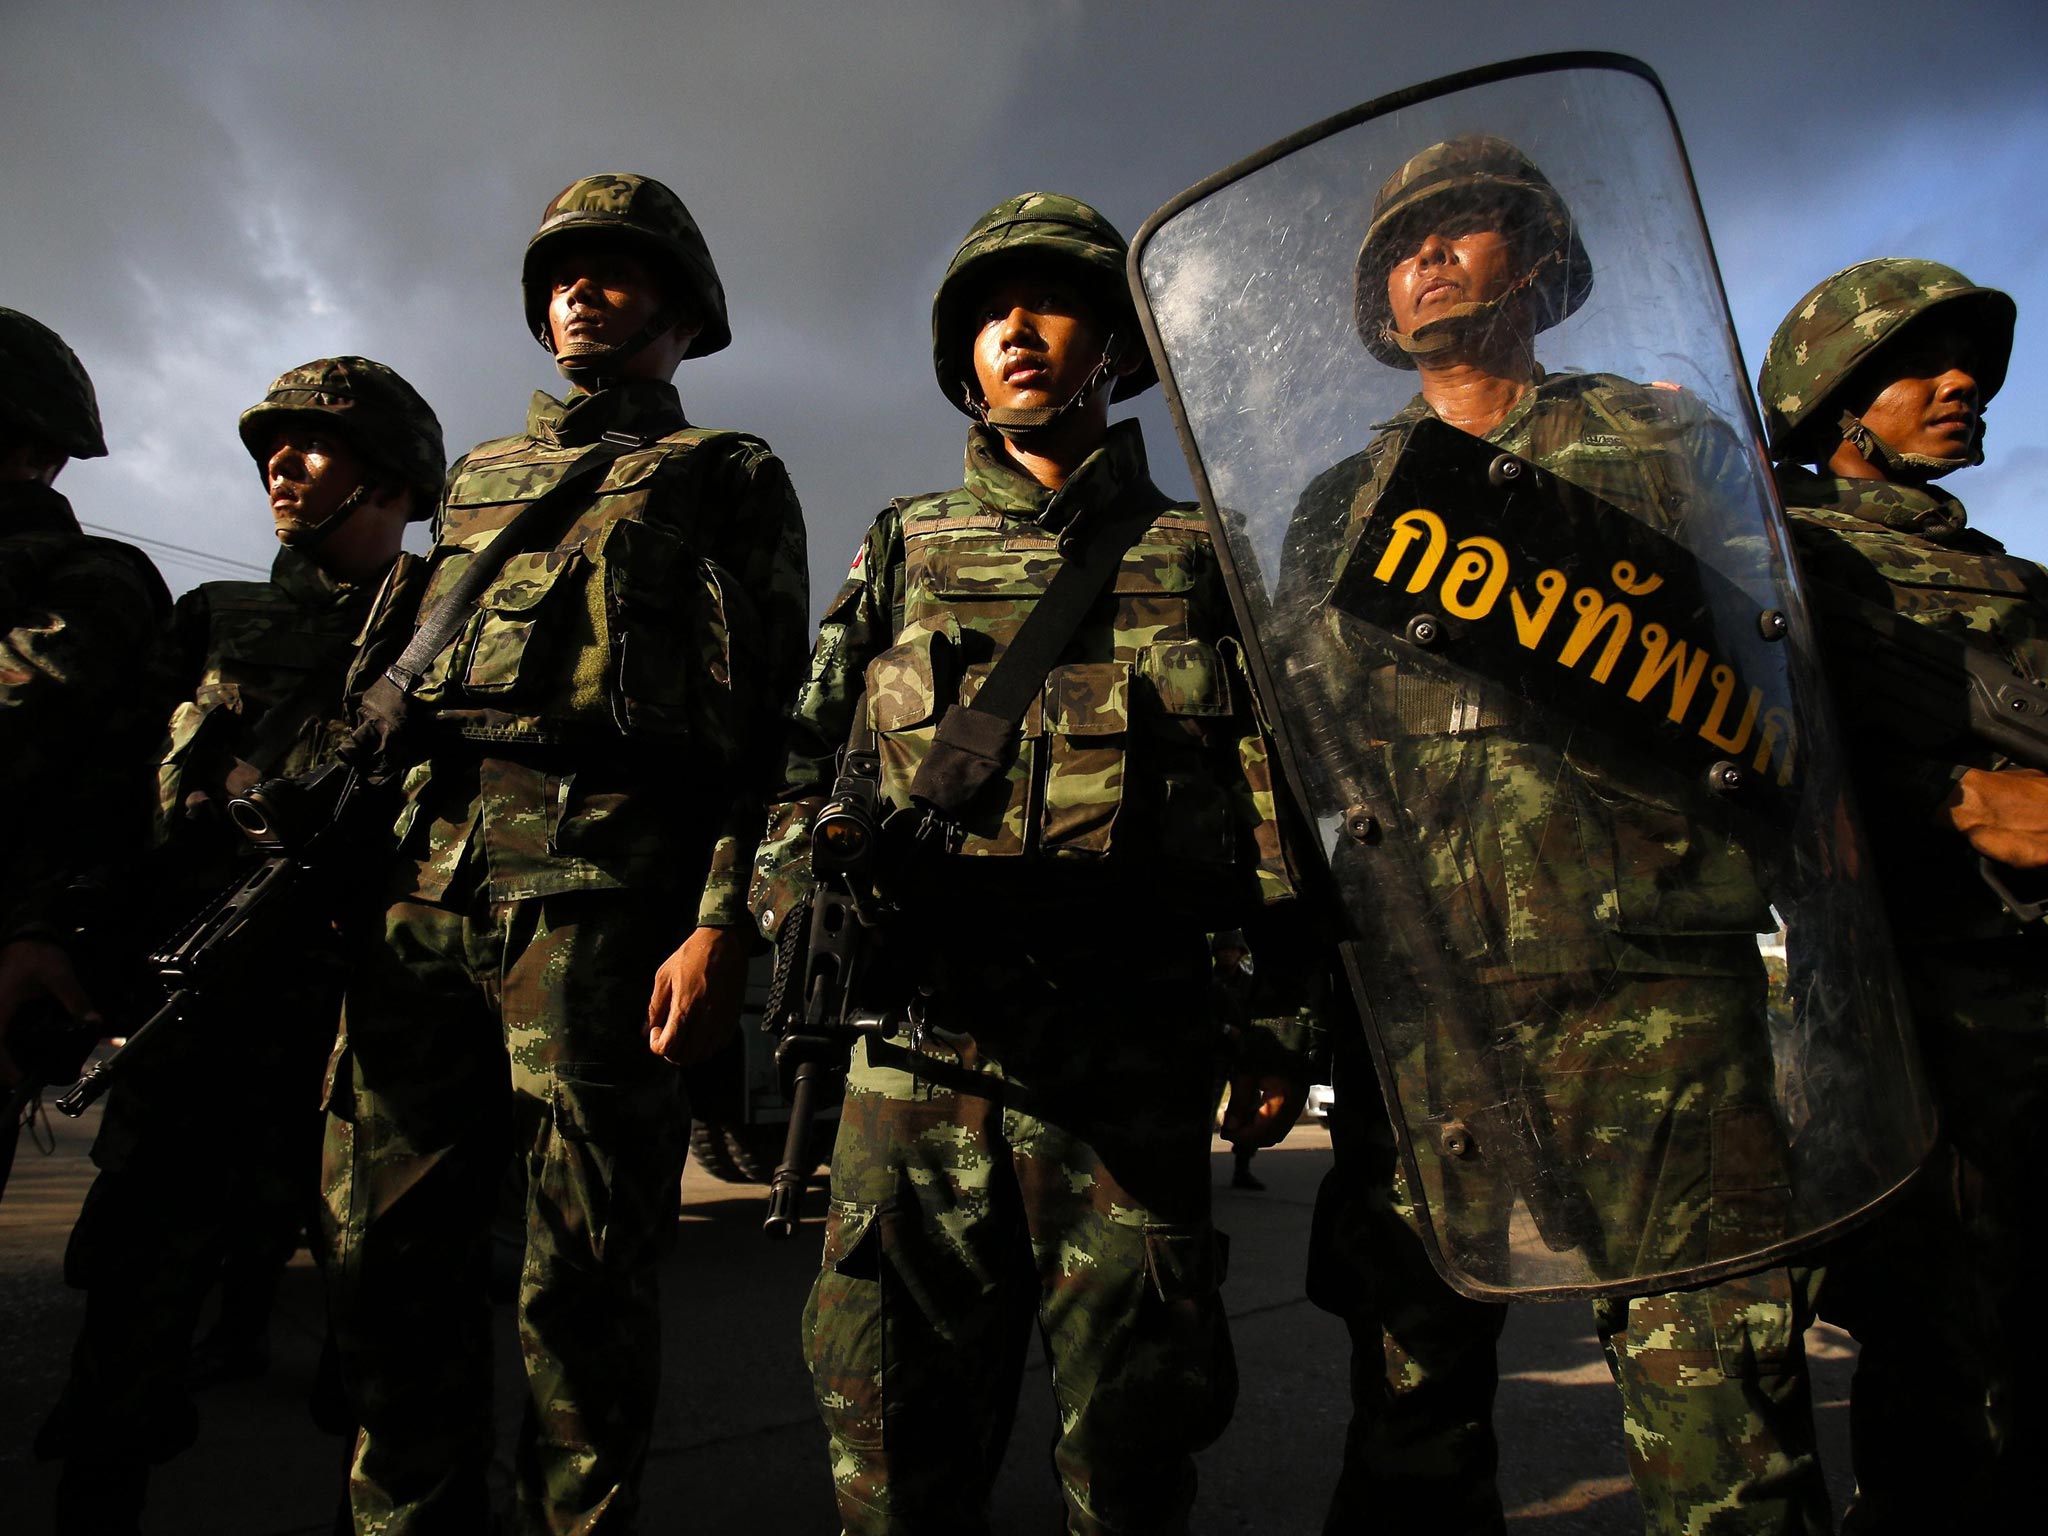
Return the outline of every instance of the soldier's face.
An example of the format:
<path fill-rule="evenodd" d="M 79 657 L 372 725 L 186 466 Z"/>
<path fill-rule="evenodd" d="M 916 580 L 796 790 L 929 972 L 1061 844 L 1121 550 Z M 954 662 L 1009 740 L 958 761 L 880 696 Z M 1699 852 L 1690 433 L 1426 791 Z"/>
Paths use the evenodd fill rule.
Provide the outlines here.
<path fill-rule="evenodd" d="M 1974 344 L 1969 336 L 1948 323 L 1912 325 L 1875 360 L 1878 366 L 1875 392 L 1868 406 L 1859 413 L 1866 426 L 1897 451 L 1939 458 L 1967 457 L 1977 440 L 1981 422 L 1981 398 Z"/>
<path fill-rule="evenodd" d="M 1423 325 L 1447 315 L 1456 304 L 1488 302 L 1502 297 L 1520 275 L 1514 239 L 1500 227 L 1499 215 L 1482 209 L 1447 215 L 1417 228 L 1388 272 L 1388 302 L 1395 329 L 1411 334 Z"/>
<path fill-rule="evenodd" d="M 1065 280 L 1022 272 L 994 279 L 973 311 L 977 328 L 973 351 L 974 368 L 985 405 L 995 409 L 1030 409 L 1064 404 L 1085 384 L 1102 359 L 1106 338 L 1080 288 Z"/>
<path fill-rule="evenodd" d="M 549 320 L 555 349 L 560 354 L 576 343 L 586 347 L 619 345 L 634 336 L 659 309 L 663 296 L 658 278 L 645 262 L 629 250 L 601 242 L 566 246 L 550 270 Z"/>
<path fill-rule="evenodd" d="M 264 469 L 276 533 L 282 543 L 322 524 L 367 478 L 366 466 L 347 444 L 311 425 L 293 422 L 280 427 L 272 436 Z"/>

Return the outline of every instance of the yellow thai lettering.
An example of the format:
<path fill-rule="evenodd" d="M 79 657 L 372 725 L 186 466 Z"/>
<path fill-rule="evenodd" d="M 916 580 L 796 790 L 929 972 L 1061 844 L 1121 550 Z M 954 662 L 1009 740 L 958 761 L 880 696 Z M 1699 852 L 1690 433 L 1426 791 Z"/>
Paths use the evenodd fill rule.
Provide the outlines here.
<path fill-rule="evenodd" d="M 1519 591 L 1510 591 L 1509 600 L 1519 642 L 1525 648 L 1534 650 L 1542 639 L 1566 592 L 1568 584 L 1563 572 L 1553 569 L 1546 569 L 1537 576 L 1535 584 L 1540 601 L 1532 613 Z"/>
<path fill-rule="evenodd" d="M 1373 573 L 1374 580 L 1391 584 L 1410 549 L 1419 541 L 1427 541 L 1407 581 L 1405 590 L 1412 594 L 1422 592 L 1434 578 L 1448 546 L 1448 534 L 1442 519 L 1429 510 L 1417 508 L 1404 513 L 1394 519 L 1388 546 Z"/>
<path fill-rule="evenodd" d="M 1496 604 L 1508 578 L 1509 568 L 1507 551 L 1498 541 L 1484 536 L 1475 536 L 1458 541 L 1458 550 L 1440 592 L 1444 607 L 1452 615 L 1462 619 L 1477 620 L 1486 617 Z M 1469 598 L 1466 590 L 1476 583 L 1478 587 L 1477 595 Z"/>
<path fill-rule="evenodd" d="M 1573 605 L 1579 618 L 1558 659 L 1565 667 L 1574 667 L 1606 629 L 1607 635 L 1605 645 L 1590 675 L 1602 684 L 1608 681 L 1632 626 L 1632 612 L 1625 603 L 1605 601 L 1594 588 L 1582 588 L 1573 596 Z"/>
<path fill-rule="evenodd" d="M 1782 786 L 1790 786 L 1796 771 L 1797 739 L 1795 722 L 1789 709 L 1775 705 L 1762 711 L 1762 727 L 1760 744 L 1753 761 L 1754 769 L 1760 773 L 1767 772 L 1775 759 L 1777 765 L 1777 782 Z"/>
<path fill-rule="evenodd" d="M 1715 699 L 1707 720 L 1698 734 L 1710 743 L 1732 754 L 1740 754 L 1746 747 L 1752 735 L 1761 704 L 1762 690 L 1752 687 L 1739 725 L 1731 735 L 1726 731 L 1725 722 L 1738 682 L 1734 669 L 1718 662 L 1710 673 Z"/>
<path fill-rule="evenodd" d="M 1640 597 L 1654 592 L 1663 586 L 1665 578 L 1653 572 L 1641 577 L 1632 562 L 1624 560 L 1616 563 L 1611 572 L 1611 578 L 1615 586 L 1627 595 Z"/>
<path fill-rule="evenodd" d="M 1671 700 L 1666 712 L 1670 721 L 1680 723 L 1690 708 L 1708 659 L 1706 651 L 1691 648 L 1684 640 L 1673 641 L 1665 627 L 1653 622 L 1643 625 L 1638 637 L 1646 654 L 1626 692 L 1632 701 L 1642 702 L 1668 675 L 1671 679 Z"/>

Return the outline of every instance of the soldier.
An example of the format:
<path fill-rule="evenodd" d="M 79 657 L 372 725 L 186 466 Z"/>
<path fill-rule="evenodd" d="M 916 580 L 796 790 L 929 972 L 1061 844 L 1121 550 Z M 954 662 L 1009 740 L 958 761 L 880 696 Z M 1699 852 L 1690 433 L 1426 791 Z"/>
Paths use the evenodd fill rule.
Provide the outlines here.
<path fill-rule="evenodd" d="M 886 802 L 925 828 L 905 859 L 888 948 L 895 981 L 862 1004 L 911 1013 L 911 1036 L 857 1049 L 834 1155 L 823 1263 L 805 1314 L 805 1348 L 829 1436 L 840 1517 L 847 1531 L 981 1530 L 1032 1318 L 1044 1336 L 1063 1426 L 1053 1452 L 1072 1532 L 1184 1531 L 1196 1486 L 1192 1454 L 1222 1431 L 1237 1382 L 1221 1304 L 1222 1241 L 1211 1225 L 1207 1166 L 1213 1049 L 1205 932 L 1255 915 L 1292 893 L 1255 706 L 1203 523 L 1151 485 L 1137 423 L 1108 424 L 1109 404 L 1154 382 L 1121 278 L 1126 242 L 1096 210 L 1062 195 L 1022 194 L 977 219 L 949 265 L 933 304 L 933 352 L 941 393 L 972 420 L 961 488 L 897 501 L 874 522 L 826 616 L 794 715 L 789 775 L 758 860 L 752 903 L 765 933 L 776 934 L 808 887 L 807 831 L 857 713 L 873 728 Z M 1228 1127 L 1250 1140 L 1276 1141 L 1302 1106 L 1306 1014 L 1277 996 L 1258 1007 L 1270 1047 L 1239 1070 Z M 1052 654 L 1033 620 L 1084 567 L 1102 572 Z M 1019 698 L 1018 720 L 961 702 Z M 1254 936 L 1279 976 L 1293 948 Z"/>
<path fill-rule="evenodd" d="M 505 1160 L 515 1150 L 529 1174 L 519 1326 L 529 1390 L 513 1481 L 522 1531 L 629 1530 L 649 1439 L 659 1360 L 655 1265 L 675 1220 L 686 1124 L 674 1068 L 715 1048 L 735 1022 L 749 944 L 744 883 L 776 740 L 771 710 L 800 680 L 807 606 L 802 516 L 782 465 L 759 438 L 690 426 L 670 379 L 679 364 L 729 344 L 725 296 L 697 224 L 670 189 L 643 175 L 578 179 L 549 202 L 522 264 L 526 324 L 574 386 L 565 402 L 537 393 L 522 432 L 474 447 L 450 472 L 422 606 L 430 615 L 502 533 L 514 541 L 448 644 L 385 673 L 412 682 L 410 722 L 395 743 L 404 801 L 381 926 L 354 965 L 329 1086 L 325 1169 L 331 1298 L 349 1393 L 361 1422 L 351 1489 L 359 1531 L 483 1530 L 491 1444 L 486 1245 Z M 383 668 L 378 645 L 412 633 L 411 609 L 395 597 L 375 615 L 357 683 Z"/>
<path fill-rule="evenodd" d="M 14 1085 L 22 1075 L 7 1046 L 11 1021 L 22 1004 L 45 997 L 73 1015 L 95 1022 L 98 1014 L 57 939 L 67 920 L 59 887 L 76 875 L 106 872 L 140 852 L 148 832 L 148 748 L 156 720 L 144 682 L 169 606 L 168 591 L 148 558 L 130 545 L 85 534 L 54 481 L 68 460 L 107 453 L 92 384 L 75 355 L 54 332 L 18 310 L 0 309 L 0 785 L 15 812 L 0 833 L 0 1084 Z"/>
<path fill-rule="evenodd" d="M 1237 1052 L 1256 1042 L 1247 1042 L 1250 1019 L 1249 1008 L 1256 984 L 1244 931 L 1234 928 L 1211 934 L 1212 996 L 1215 1012 L 1223 1027 L 1224 1038 L 1219 1049 L 1218 1095 L 1234 1075 Z M 1234 1144 L 1231 1189 L 1247 1192 L 1263 1192 L 1266 1186 L 1250 1169 L 1259 1144 L 1248 1138 Z"/>
<path fill-rule="evenodd" d="M 1972 1441 L 1982 1401 L 1959 1389 L 1930 1393 L 1924 1363 L 1955 1352 L 1946 1341 L 1981 1297 L 1990 1304 L 1993 1419 L 2000 1438 L 1996 1508 L 1984 1511 L 1985 1528 L 2017 1528 L 2036 1511 L 2032 1487 L 2045 1448 L 2043 1385 L 2048 1369 L 2026 1282 L 2047 1255 L 2039 1218 L 2042 1158 L 2048 1151 L 2048 1035 L 2043 1025 L 2048 953 L 2038 922 L 2017 922 L 1978 870 L 1980 859 L 2026 871 L 2048 863 L 2048 776 L 1940 723 L 1917 719 L 1907 695 L 1888 685 L 1883 614 L 1894 613 L 1989 654 L 2035 683 L 2048 679 L 2048 573 L 1969 526 L 1962 503 L 1932 482 L 1983 459 L 1984 407 L 2004 382 L 2017 314 L 2012 298 L 1933 261 L 1891 258 L 1858 263 L 1818 283 L 1787 315 L 1770 342 L 1757 384 L 1779 489 L 1823 614 L 1863 805 L 1878 808 L 1874 853 L 1944 1130 L 1961 1157 L 1974 1275 L 1957 1277 L 1947 1166 L 1938 1159 L 1917 1221 L 1894 1221 L 1887 1250 L 1858 1263 L 1831 1257 L 1820 1309 L 1866 1316 L 1854 1406 L 1860 1498 L 1883 1492 L 1901 1501 L 1902 1528 L 1933 1529 L 1935 1510 L 1974 1492 L 1969 1463 L 1953 1450 Z M 1890 1350 L 1874 1348 L 1873 1328 L 1890 1329 Z"/>
<path fill-rule="evenodd" d="M 186 1360 L 203 1301 L 217 1274 L 223 1287 L 219 1320 L 192 1360 L 193 1381 L 259 1373 L 268 1365 L 267 1322 L 277 1277 L 318 1203 L 319 1075 L 341 1007 L 342 960 L 325 912 L 308 907 L 266 935 L 266 946 L 206 995 L 205 1016 L 111 1091 L 92 1156 L 99 1170 L 70 1239 L 66 1279 L 86 1292 L 86 1312 L 64 1394 L 38 1440 L 39 1453 L 64 1460 L 57 1501 L 60 1531 L 134 1530 L 151 1465 L 182 1451 L 197 1435 Z M 433 411 L 395 371 L 365 358 L 319 359 L 284 373 L 238 425 L 268 496 L 280 548 L 268 582 L 207 582 L 179 598 L 161 670 L 173 709 L 159 773 L 158 847 L 151 863 L 153 929 L 163 932 L 245 871 L 253 849 L 225 818 L 228 799 L 266 777 L 307 772 L 330 753 L 343 715 L 342 684 L 376 590 L 398 556 L 406 523 L 432 515 L 446 463 Z M 236 1082 L 236 1114 L 224 1118 L 208 1084 Z"/>
<path fill-rule="evenodd" d="M 1767 978 L 1756 937 L 1776 927 L 1757 845 L 1702 784 L 1670 776 L 1638 740 L 1603 748 L 1546 730 L 1516 689 L 1442 680 L 1422 661 L 1373 673 L 1367 734 L 1383 738 L 1393 793 L 1429 836 L 1414 857 L 1464 971 L 1467 1002 L 1490 1018 L 1486 1044 L 1434 1038 L 1389 1061 L 1404 1104 L 1456 1099 L 1449 1077 L 1493 1058 L 1534 1164 L 1518 1191 L 1549 1249 L 1581 1252 L 1594 1278 L 1700 1268 L 1789 1238 L 1787 1146 L 1773 1115 Z M 1712 544 L 1711 516 L 1747 495 L 1747 462 L 1736 435 L 1690 392 L 1602 373 L 1550 373 L 1536 360 L 1536 338 L 1584 304 L 1594 277 L 1571 210 L 1534 162 L 1506 140 L 1469 134 L 1418 152 L 1381 186 L 1356 264 L 1354 320 L 1367 350 L 1384 365 L 1416 371 L 1420 391 L 1366 449 L 1317 478 L 1290 529 L 1291 579 L 1321 596 L 1364 574 L 1344 568 L 1384 509 L 1383 496 L 1443 423 L 1587 492 L 1666 537 L 1648 550 Z M 1354 1417 L 1326 1529 L 1336 1533 L 1410 1521 L 1453 1532 L 1501 1530 L 1492 1408 L 1503 1307 L 1454 1293 L 1431 1268 L 1420 1240 L 1425 1197 L 1452 1262 L 1483 1278 L 1504 1271 L 1509 1211 L 1462 1185 L 1416 1191 L 1380 1130 L 1347 1116 L 1317 1214 L 1311 1293 L 1352 1328 Z M 1694 1290 L 1598 1300 L 1595 1319 L 1624 1401 L 1629 1456 L 1651 1531 L 1774 1531 L 1827 1517 L 1796 1358 L 1792 1276 L 1783 1268 Z M 1354 623 L 1341 596 L 1320 609 L 1315 645 L 1335 690 L 1356 676 Z M 1506 1132 L 1453 1119 L 1440 1144 L 1453 1169 L 1475 1143 L 1501 1156 Z M 1633 596 L 1655 590 L 1642 554 L 1615 570 Z M 1740 572 L 1744 553 L 1732 542 L 1715 556 Z"/>

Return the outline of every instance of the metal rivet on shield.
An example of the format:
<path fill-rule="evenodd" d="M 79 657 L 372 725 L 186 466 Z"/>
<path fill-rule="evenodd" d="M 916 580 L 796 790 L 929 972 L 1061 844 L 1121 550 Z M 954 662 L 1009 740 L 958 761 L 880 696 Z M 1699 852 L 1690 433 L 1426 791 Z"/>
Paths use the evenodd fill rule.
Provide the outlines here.
<path fill-rule="evenodd" d="M 1346 810 L 1345 833 L 1354 841 L 1360 844 L 1368 844 L 1376 838 L 1378 831 L 1377 821 L 1363 805 L 1357 805 Z"/>
<path fill-rule="evenodd" d="M 1453 1120 L 1445 1123 L 1439 1128 L 1438 1141 L 1440 1150 L 1447 1159 L 1464 1159 L 1473 1155 L 1475 1148 L 1474 1140 L 1469 1129 L 1463 1122 Z"/>
<path fill-rule="evenodd" d="M 1425 648 L 1433 647 L 1442 637 L 1442 623 L 1435 616 L 1425 613 L 1414 616 L 1405 627 L 1405 636 L 1414 645 Z"/>
<path fill-rule="evenodd" d="M 1741 767 L 1732 761 L 1721 760 L 1714 763 L 1706 772 L 1708 788 L 1720 793 L 1732 793 L 1742 789 L 1747 779 Z"/>
<path fill-rule="evenodd" d="M 1513 484 L 1523 476 L 1524 468 L 1522 461 L 1510 454 L 1502 454 L 1494 459 L 1488 466 L 1488 479 L 1496 487 Z"/>
<path fill-rule="evenodd" d="M 1781 610 L 1771 609 L 1762 612 L 1758 618 L 1758 629 L 1764 639 L 1773 641 L 1783 638 L 1787 633 L 1790 625 L 1787 616 Z"/>

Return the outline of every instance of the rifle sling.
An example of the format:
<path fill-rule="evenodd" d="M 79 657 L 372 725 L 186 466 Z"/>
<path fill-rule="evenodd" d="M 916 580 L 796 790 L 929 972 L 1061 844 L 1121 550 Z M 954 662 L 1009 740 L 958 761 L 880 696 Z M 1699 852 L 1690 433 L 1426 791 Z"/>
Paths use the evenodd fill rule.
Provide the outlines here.
<path fill-rule="evenodd" d="M 571 463 L 560 480 L 528 504 L 482 549 L 473 555 L 455 586 L 429 611 L 399 657 L 365 693 L 360 713 L 379 726 L 382 740 L 388 743 L 402 726 L 411 696 L 434 659 L 454 640 L 479 605 L 484 590 L 511 557 L 553 536 L 558 513 L 623 454 L 645 446 L 648 440 L 619 433 L 608 433 Z"/>
<path fill-rule="evenodd" d="M 1127 485 L 1102 513 L 1102 520 L 1076 555 L 1067 556 L 970 703 L 949 706 L 910 788 L 911 796 L 947 817 L 956 817 L 993 777 L 1005 769 L 1024 715 L 1097 599 L 1106 591 L 1123 557 L 1152 523 L 1161 509 L 1142 477 Z"/>

